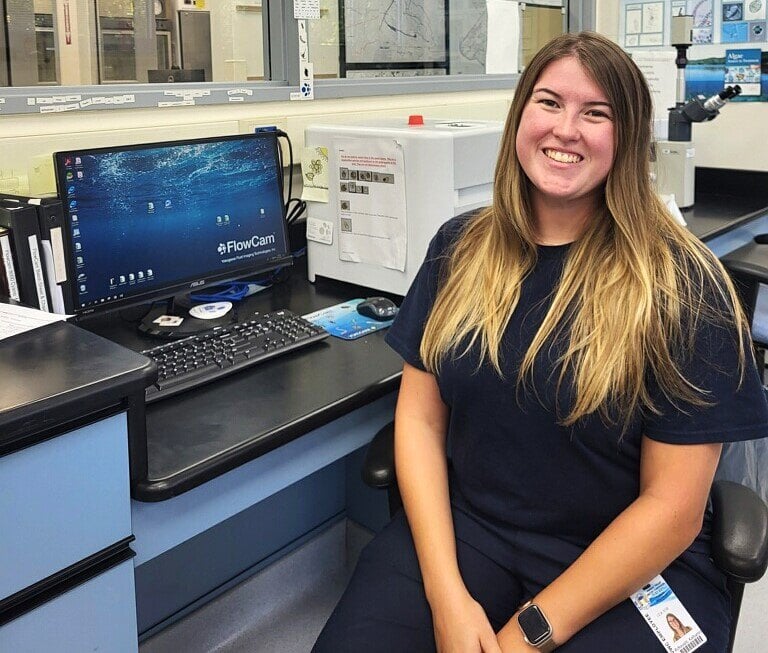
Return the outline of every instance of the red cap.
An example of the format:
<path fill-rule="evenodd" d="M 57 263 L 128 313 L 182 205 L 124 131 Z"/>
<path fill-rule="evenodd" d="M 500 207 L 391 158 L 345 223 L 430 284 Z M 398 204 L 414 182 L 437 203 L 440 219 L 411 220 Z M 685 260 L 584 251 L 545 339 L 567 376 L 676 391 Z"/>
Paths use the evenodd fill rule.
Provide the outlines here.
<path fill-rule="evenodd" d="M 408 124 L 410 126 L 415 126 L 424 125 L 424 119 L 422 115 L 419 114 L 409 115 Z"/>

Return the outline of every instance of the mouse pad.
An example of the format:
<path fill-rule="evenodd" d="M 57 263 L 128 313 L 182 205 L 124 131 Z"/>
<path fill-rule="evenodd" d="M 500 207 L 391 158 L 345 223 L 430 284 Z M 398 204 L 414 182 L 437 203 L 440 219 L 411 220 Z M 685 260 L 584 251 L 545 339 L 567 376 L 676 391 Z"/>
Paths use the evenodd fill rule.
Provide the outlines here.
<path fill-rule="evenodd" d="M 303 317 L 314 324 L 323 327 L 332 335 L 345 340 L 352 340 L 392 325 L 393 320 L 378 321 L 359 314 L 355 307 L 365 299 L 357 298 L 304 315 Z"/>

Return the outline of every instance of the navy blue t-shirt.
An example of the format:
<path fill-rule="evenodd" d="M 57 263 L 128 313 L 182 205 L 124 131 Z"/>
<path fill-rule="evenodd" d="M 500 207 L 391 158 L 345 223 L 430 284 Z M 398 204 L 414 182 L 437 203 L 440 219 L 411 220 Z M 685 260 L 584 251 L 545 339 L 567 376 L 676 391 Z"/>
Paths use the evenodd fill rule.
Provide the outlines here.
<path fill-rule="evenodd" d="M 562 415 L 568 412 L 571 386 L 561 387 L 560 397 L 555 396 L 559 370 L 552 374 L 561 346 L 544 346 L 534 365 L 533 392 L 517 387 L 517 369 L 548 309 L 570 246 L 540 246 L 537 265 L 522 283 L 519 303 L 512 315 L 501 342 L 503 380 L 487 361 L 478 367 L 478 346 L 459 358 L 445 357 L 437 377 L 441 397 L 450 410 L 448 439 L 452 465 L 450 477 L 451 498 L 454 508 L 510 544 L 518 530 L 555 536 L 586 548 L 639 494 L 641 435 L 669 443 L 709 443 L 753 439 L 768 436 L 768 406 L 755 366 L 750 362 L 740 387 L 735 336 L 715 326 L 703 326 L 697 334 L 695 352 L 683 371 L 688 379 L 711 391 L 715 406 L 683 406 L 684 412 L 671 406 L 658 387 L 650 386 L 651 394 L 663 415 L 637 415 L 623 436 L 620 426 L 605 425 L 598 415 L 589 416 L 570 428 L 558 424 L 558 404 Z M 450 247 L 470 218 L 465 215 L 448 221 L 433 238 L 426 257 L 385 339 L 408 363 L 424 370 L 419 351 L 423 328 L 433 304 Z M 708 523 L 692 548 L 708 552 Z M 457 536 L 462 537 L 463 525 L 456 523 Z"/>

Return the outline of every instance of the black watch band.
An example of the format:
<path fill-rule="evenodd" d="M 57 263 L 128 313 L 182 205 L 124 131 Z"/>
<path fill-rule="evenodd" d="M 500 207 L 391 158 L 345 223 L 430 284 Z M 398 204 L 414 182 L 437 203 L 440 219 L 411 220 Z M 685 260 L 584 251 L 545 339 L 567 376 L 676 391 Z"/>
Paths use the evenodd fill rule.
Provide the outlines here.
<path fill-rule="evenodd" d="M 529 600 L 522 608 L 517 616 L 518 625 L 527 643 L 543 653 L 549 653 L 555 650 L 557 646 L 552 637 L 553 633 L 552 628 L 549 622 L 541 609 Z"/>

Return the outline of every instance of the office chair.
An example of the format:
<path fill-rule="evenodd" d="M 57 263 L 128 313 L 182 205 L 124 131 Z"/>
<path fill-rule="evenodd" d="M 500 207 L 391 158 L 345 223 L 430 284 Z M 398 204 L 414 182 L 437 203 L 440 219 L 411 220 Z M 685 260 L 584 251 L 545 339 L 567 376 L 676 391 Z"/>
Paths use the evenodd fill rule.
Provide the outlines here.
<path fill-rule="evenodd" d="M 714 483 L 711 493 L 713 512 L 712 549 L 713 559 L 717 567 L 725 574 L 731 598 L 731 611 L 732 621 L 728 653 L 732 653 L 742 598 L 745 584 L 759 580 L 764 574 L 768 565 L 768 507 L 757 494 L 745 486 L 733 482 L 720 480 Z M 402 504 L 397 486 L 394 459 L 394 423 L 390 422 L 377 432 L 367 449 L 362 471 L 363 480 L 369 487 L 387 489 L 390 515 L 394 514 Z"/>

